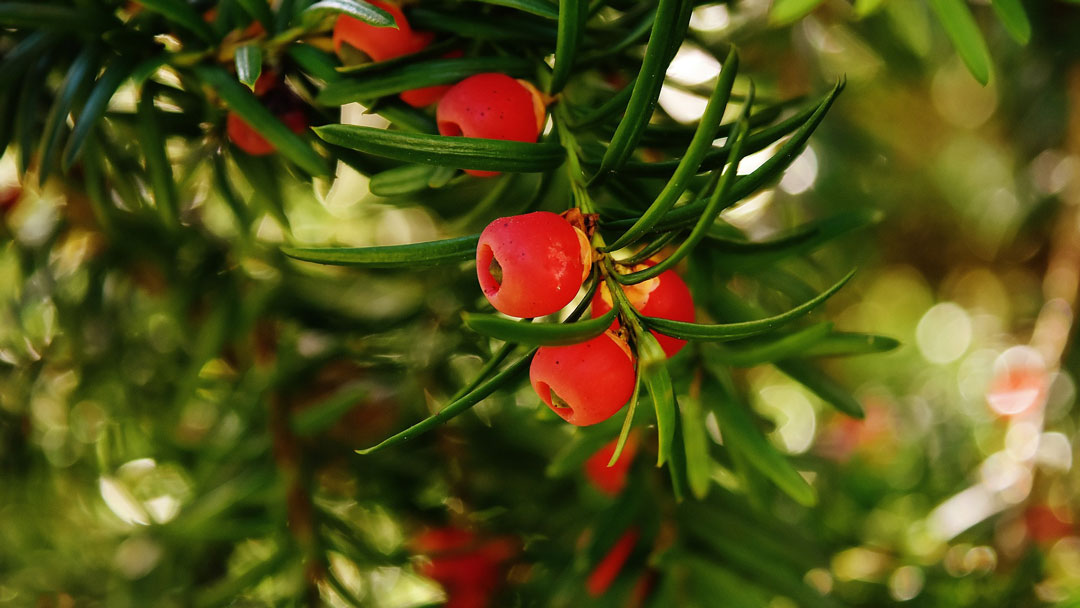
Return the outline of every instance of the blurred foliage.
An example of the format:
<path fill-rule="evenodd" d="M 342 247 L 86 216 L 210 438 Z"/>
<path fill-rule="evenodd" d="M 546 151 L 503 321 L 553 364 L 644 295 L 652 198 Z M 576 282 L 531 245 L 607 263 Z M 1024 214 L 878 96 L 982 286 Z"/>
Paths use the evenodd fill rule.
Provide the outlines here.
<path fill-rule="evenodd" d="M 547 411 L 520 375 L 450 423 L 395 447 L 360 457 L 354 450 L 372 446 L 448 403 L 502 344 L 466 329 L 460 311 L 486 310 L 471 266 L 344 268 L 293 261 L 280 248 L 397 246 L 477 233 L 491 219 L 529 209 L 563 210 L 576 202 L 567 165 L 488 180 L 322 143 L 312 135 L 276 137 L 280 155 L 256 159 L 234 149 L 224 138 L 225 107 L 272 131 L 272 119 L 230 72 L 244 27 L 268 21 L 258 54 L 284 77 L 314 126 L 338 122 L 338 108 L 348 98 L 326 100 L 338 79 L 383 100 L 340 109 L 340 122 L 395 127 L 386 133 L 431 132 L 431 117 L 393 99 L 439 72 L 410 57 L 406 82 L 380 80 L 378 68 L 337 68 L 326 52 L 328 17 L 304 12 L 310 1 L 0 2 L 0 604 L 45 606 L 255 605 L 417 606 L 442 603 L 443 590 L 423 576 L 411 541 L 421 529 L 449 524 L 517 542 L 496 606 L 625 606 L 639 580 L 647 581 L 649 606 L 1035 605 L 1080 602 L 1080 539 L 1074 534 L 1075 357 L 1067 347 L 1080 267 L 1080 7 L 1063 1 L 1023 2 L 1031 40 L 1022 46 L 1016 20 L 997 2 L 969 7 L 989 51 L 985 88 L 947 21 L 948 1 L 678 3 L 695 9 L 628 170 L 590 189 L 611 240 L 643 212 L 668 182 L 660 162 L 681 158 L 712 90 L 720 63 L 734 42 L 742 53 L 735 97 L 746 96 L 751 75 L 763 111 L 782 99 L 799 101 L 755 127 L 758 134 L 846 77 L 847 85 L 805 151 L 725 213 L 681 269 L 705 314 L 716 322 L 744 321 L 806 302 L 857 264 L 856 277 L 827 303 L 828 333 L 870 332 L 900 340 L 889 354 L 821 359 L 827 377 L 803 358 L 777 360 L 774 340 L 799 332 L 688 348 L 668 365 L 684 434 L 705 431 L 708 497 L 674 500 L 681 474 L 652 466 L 657 441 L 651 399 L 644 394 L 631 420 L 647 440 L 625 490 L 614 498 L 589 485 L 580 463 L 618 433 L 621 420 L 575 430 Z M 565 91 L 582 164 L 601 168 L 620 121 L 595 111 L 638 74 L 655 4 L 597 2 Z M 414 25 L 466 42 L 468 60 L 494 60 L 544 81 L 557 23 L 527 2 L 423 2 L 409 13 Z M 585 581 L 594 567 L 630 526 L 641 538 L 613 587 L 601 599 L 585 595 Z M 776 142 L 740 162 L 741 175 L 777 155 Z M 837 413 L 826 401 L 867 412 L 862 422 Z M 1001 371 L 1032 370 L 1032 389 Z M 821 358 L 831 352 L 799 343 L 796 353 Z M 707 192 L 706 177 L 694 177 L 691 193 Z"/>

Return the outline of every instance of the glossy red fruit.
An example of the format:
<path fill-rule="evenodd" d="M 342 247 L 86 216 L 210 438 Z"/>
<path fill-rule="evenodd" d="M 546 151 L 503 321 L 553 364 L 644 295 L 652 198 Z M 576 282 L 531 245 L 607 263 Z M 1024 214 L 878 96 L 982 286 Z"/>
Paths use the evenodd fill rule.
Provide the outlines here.
<path fill-rule="evenodd" d="M 623 534 L 607 554 L 594 568 L 590 573 L 586 582 L 586 590 L 592 597 L 599 597 L 605 593 L 617 577 L 633 551 L 640 535 L 636 528 L 630 528 Z"/>
<path fill-rule="evenodd" d="M 234 112 L 229 112 L 227 119 L 227 133 L 230 140 L 239 148 L 249 154 L 257 156 L 267 155 L 274 152 L 275 147 L 263 137 Z M 295 133 L 299 134 L 305 132 L 308 125 L 304 113 L 300 110 L 291 110 L 277 117 Z"/>
<path fill-rule="evenodd" d="M 553 411 L 568 422 L 578 426 L 592 425 L 608 419 L 624 406 L 632 395 L 636 379 L 633 357 L 626 342 L 613 333 L 609 331 L 580 344 L 539 348 L 531 363 L 530 374 L 531 384 L 538 395 Z"/>
<path fill-rule="evenodd" d="M 631 466 L 638 447 L 637 434 L 632 432 L 628 436 L 622 452 L 614 465 L 609 467 L 608 464 L 617 447 L 618 439 L 613 439 L 590 457 L 585 463 L 584 467 L 587 478 L 602 492 L 611 496 L 615 496 L 621 492 L 626 484 L 627 475 Z"/>
<path fill-rule="evenodd" d="M 538 91 L 531 85 L 500 73 L 485 73 L 472 76 L 458 83 L 445 93 L 437 108 L 437 123 L 440 134 L 450 136 L 458 136 L 526 142 L 535 142 L 542 130 L 546 115 L 545 104 Z M 468 174 L 480 177 L 491 177 L 499 173 L 490 171 L 465 170 Z"/>
<path fill-rule="evenodd" d="M 434 34 L 427 32 L 416 32 L 411 28 L 400 7 L 394 4 L 380 0 L 368 0 L 374 5 L 390 13 L 394 16 L 397 27 L 376 27 L 346 15 L 340 15 L 335 23 L 333 34 L 333 42 L 335 51 L 340 53 L 342 44 L 346 43 L 368 55 L 374 62 L 383 61 L 422 50 L 433 40 Z"/>
<path fill-rule="evenodd" d="M 529 214 L 500 218 L 490 223 L 480 235 L 476 255 L 478 280 L 486 297 L 497 310 L 507 315 L 524 318 L 541 316 L 553 313 L 563 308 L 574 298 L 588 274 L 591 263 L 591 249 L 587 237 L 559 215 L 549 212 L 534 212 Z"/>
<path fill-rule="evenodd" d="M 420 88 L 402 92 L 399 96 L 403 101 L 412 106 L 418 108 L 426 107 L 439 101 L 452 87 L 452 85 L 435 85 L 435 86 Z M 443 58 L 457 58 L 463 56 L 462 50 L 454 50 L 442 55 Z"/>
<path fill-rule="evenodd" d="M 622 286 L 630 302 L 641 315 L 685 322 L 693 322 L 695 317 L 694 303 L 690 290 L 681 277 L 672 270 L 667 270 L 656 277 L 634 285 Z M 605 315 L 612 307 L 611 294 L 606 285 L 602 283 L 592 301 L 592 316 L 596 318 Z M 671 357 L 682 349 L 686 341 L 652 331 L 667 356 Z M 634 267 L 634 271 L 654 266 L 655 262 L 650 260 Z"/>

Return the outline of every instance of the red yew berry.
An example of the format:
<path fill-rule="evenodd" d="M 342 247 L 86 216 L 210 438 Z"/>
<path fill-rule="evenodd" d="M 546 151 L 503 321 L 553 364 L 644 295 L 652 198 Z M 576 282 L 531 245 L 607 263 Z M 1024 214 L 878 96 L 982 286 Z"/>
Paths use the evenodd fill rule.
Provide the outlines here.
<path fill-rule="evenodd" d="M 490 223 L 480 235 L 476 253 L 478 279 L 485 296 L 498 311 L 514 317 L 536 317 L 553 313 L 564 307 L 574 298 L 591 268 L 591 247 L 586 236 L 561 216 L 550 212 L 534 212 L 528 214 L 501 218 Z"/>
<path fill-rule="evenodd" d="M 608 419 L 624 406 L 632 395 L 636 380 L 633 357 L 626 342 L 612 332 L 608 331 L 601 335 L 579 344 L 539 348 L 531 363 L 530 374 L 531 384 L 538 395 L 553 411 L 568 422 L 578 426 L 592 425 Z"/>
<path fill-rule="evenodd" d="M 695 317 L 694 303 L 690 290 L 681 277 L 672 270 L 667 270 L 656 277 L 634 285 L 624 285 L 623 289 L 634 308 L 643 315 L 653 317 L 686 322 L 693 322 Z M 592 316 L 596 318 L 605 315 L 612 307 L 612 298 L 606 284 L 601 284 L 592 301 Z M 667 356 L 671 357 L 682 349 L 686 341 L 652 331 Z M 650 260 L 634 267 L 634 271 L 654 266 L 655 262 Z"/>
<path fill-rule="evenodd" d="M 263 137 L 234 112 L 229 112 L 227 119 L 227 133 L 230 139 L 235 145 L 248 154 L 259 156 L 271 154 L 275 150 L 274 146 Z M 277 117 L 295 133 L 299 134 L 304 132 L 307 128 L 307 120 L 302 110 L 291 110 Z"/>
<path fill-rule="evenodd" d="M 355 18 L 345 15 L 340 15 L 335 23 L 333 34 L 334 50 L 340 54 L 342 44 L 345 43 L 363 52 L 374 61 L 383 61 L 422 50 L 433 40 L 435 34 L 428 32 L 417 32 L 413 31 L 399 6 L 380 0 L 370 0 L 370 3 L 392 14 L 398 27 L 376 27 Z"/>
<path fill-rule="evenodd" d="M 618 439 L 613 439 L 590 457 L 585 463 L 584 467 L 587 478 L 602 492 L 611 496 L 619 494 L 625 486 L 628 473 L 637 450 L 637 433 L 630 433 L 618 460 L 611 466 L 607 466 L 617 446 Z"/>
<path fill-rule="evenodd" d="M 442 98 L 437 109 L 437 122 L 439 131 L 441 135 L 528 142 L 535 142 L 542 130 L 546 115 L 546 108 L 542 95 L 530 84 L 499 73 L 485 73 L 471 76 L 453 86 Z M 466 170 L 468 174 L 479 177 L 497 176 L 499 172 Z"/>
<path fill-rule="evenodd" d="M 586 590 L 592 597 L 599 597 L 605 593 L 617 577 L 634 549 L 640 535 L 636 528 L 630 528 L 622 535 L 604 558 L 597 564 L 589 575 L 586 582 Z"/>

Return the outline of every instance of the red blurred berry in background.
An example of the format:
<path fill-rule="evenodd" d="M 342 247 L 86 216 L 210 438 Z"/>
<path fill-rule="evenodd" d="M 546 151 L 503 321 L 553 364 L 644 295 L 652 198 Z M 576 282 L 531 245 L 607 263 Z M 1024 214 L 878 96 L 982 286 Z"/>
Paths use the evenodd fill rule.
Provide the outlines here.
<path fill-rule="evenodd" d="M 1075 527 L 1073 523 L 1063 519 L 1049 506 L 1045 504 L 1030 505 L 1024 512 L 1023 517 L 1027 533 L 1032 540 L 1041 545 L 1049 545 L 1061 539 L 1072 535 Z"/>
<path fill-rule="evenodd" d="M 627 438 L 619 458 L 612 466 L 607 466 L 617 447 L 618 439 L 613 439 L 587 459 L 584 466 L 585 473 L 590 482 L 602 492 L 610 496 L 618 495 L 626 486 L 628 472 L 632 464 L 638 448 L 637 433 L 631 432 Z"/>
<path fill-rule="evenodd" d="M 301 134 L 307 130 L 308 122 L 302 104 L 295 94 L 282 85 L 282 81 L 273 70 L 265 70 L 254 83 L 253 91 L 275 115 L 283 123 L 294 133 Z M 251 155 L 262 156 L 272 154 L 276 148 L 236 113 L 230 110 L 226 120 L 226 131 L 229 138 L 238 148 Z"/>
<path fill-rule="evenodd" d="M 503 563 L 512 558 L 517 549 L 514 542 L 507 538 L 482 539 L 469 530 L 449 526 L 427 530 L 414 537 L 410 545 L 412 550 L 429 558 L 417 567 L 418 573 L 439 583 L 447 594 L 446 606 L 457 608 L 482 608 L 489 605 L 501 582 Z"/>
<path fill-rule="evenodd" d="M 630 528 L 620 537 L 606 555 L 597 564 L 590 573 L 586 582 L 586 590 L 592 597 L 598 597 L 604 594 L 616 579 L 635 548 L 639 537 L 638 528 Z"/>
<path fill-rule="evenodd" d="M 239 148 L 249 154 L 257 156 L 268 155 L 275 151 L 275 147 L 239 116 L 233 112 L 229 112 L 227 119 L 227 133 L 231 141 Z M 291 110 L 277 117 L 295 133 L 300 134 L 307 130 L 308 124 L 304 112 L 300 110 Z"/>
<path fill-rule="evenodd" d="M 0 217 L 5 216 L 15 208 L 22 194 L 22 188 L 16 185 L 0 188 Z"/>

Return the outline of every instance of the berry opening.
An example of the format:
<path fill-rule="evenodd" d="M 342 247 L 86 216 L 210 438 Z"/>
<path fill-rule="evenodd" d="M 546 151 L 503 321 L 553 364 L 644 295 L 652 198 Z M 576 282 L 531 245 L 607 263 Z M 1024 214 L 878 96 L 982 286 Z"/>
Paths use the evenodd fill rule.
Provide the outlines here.
<path fill-rule="evenodd" d="M 462 128 L 456 122 L 448 121 L 438 121 L 438 128 L 441 135 L 448 136 L 462 136 L 463 132 Z"/>
<path fill-rule="evenodd" d="M 484 244 L 479 247 L 477 255 L 477 263 L 478 279 L 482 290 L 489 298 L 494 296 L 499 292 L 503 279 L 503 274 L 502 267 L 495 258 L 493 249 L 488 245 Z"/>
<path fill-rule="evenodd" d="M 570 404 L 551 389 L 550 384 L 543 382 L 538 382 L 535 388 L 538 395 L 544 403 L 548 405 L 561 416 L 564 417 L 573 413 L 573 408 Z"/>
<path fill-rule="evenodd" d="M 569 412 L 573 412 L 573 408 L 569 403 L 548 387 L 548 391 L 551 404 L 552 407 L 557 410 L 568 410 Z"/>
<path fill-rule="evenodd" d="M 488 271 L 492 278 L 493 278 L 497 285 L 501 286 L 503 275 L 502 267 L 499 263 L 498 260 L 493 257 L 488 267 Z"/>

